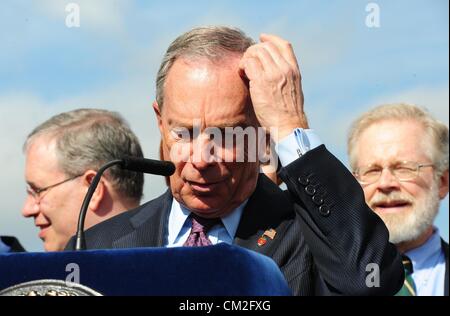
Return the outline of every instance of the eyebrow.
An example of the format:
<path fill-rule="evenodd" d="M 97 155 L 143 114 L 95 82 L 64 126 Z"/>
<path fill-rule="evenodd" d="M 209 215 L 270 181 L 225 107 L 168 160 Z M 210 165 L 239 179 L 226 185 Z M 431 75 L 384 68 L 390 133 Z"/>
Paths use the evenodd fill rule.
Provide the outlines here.
<path fill-rule="evenodd" d="M 249 122 L 240 120 L 236 120 L 238 121 L 233 121 L 221 123 L 214 126 L 220 129 L 225 129 L 226 127 L 230 127 L 234 128 L 235 127 L 239 127 L 246 128 L 252 126 Z"/>
<path fill-rule="evenodd" d="M 206 128 L 217 127 L 215 128 L 224 129 L 230 127 L 234 128 L 236 127 L 240 127 L 244 128 L 244 129 L 253 125 L 246 121 L 241 120 L 237 120 L 235 121 L 221 122 L 218 124 L 213 125 L 215 126 L 206 126 Z M 183 127 L 188 129 L 192 129 L 194 127 L 192 123 L 173 121 L 169 122 L 168 122 L 170 127 L 172 128 L 177 127 Z"/>
<path fill-rule="evenodd" d="M 40 187 L 35 184 L 36 183 L 30 181 L 26 181 L 26 184 L 34 190 L 35 189 L 40 189 Z"/>

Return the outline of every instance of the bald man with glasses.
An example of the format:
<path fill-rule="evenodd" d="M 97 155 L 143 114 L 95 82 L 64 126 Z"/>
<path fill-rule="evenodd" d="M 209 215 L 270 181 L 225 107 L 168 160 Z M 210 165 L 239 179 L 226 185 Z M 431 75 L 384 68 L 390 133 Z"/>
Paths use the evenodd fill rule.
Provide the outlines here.
<path fill-rule="evenodd" d="M 448 295 L 449 269 L 448 244 L 440 237 L 439 230 L 433 224 L 439 209 L 440 201 L 447 196 L 449 188 L 449 128 L 435 119 L 426 111 L 416 106 L 404 104 L 392 104 L 377 107 L 363 115 L 355 121 L 350 131 L 348 141 L 348 152 L 353 173 L 363 188 L 367 204 L 382 218 L 390 233 L 390 242 L 394 243 L 402 254 L 406 275 L 404 288 L 398 295 L 420 296 Z"/>
<path fill-rule="evenodd" d="M 45 251 L 61 251 L 75 232 L 80 208 L 89 186 L 98 170 L 104 163 L 127 156 L 144 157 L 138 140 L 125 121 L 118 113 L 99 109 L 79 109 L 56 115 L 34 129 L 27 138 L 24 148 L 26 158 L 25 175 L 27 196 L 22 211 L 23 217 L 34 217 L 34 223 L 39 229 L 39 238 L 43 239 Z M 86 219 L 86 227 L 90 227 L 127 210 L 139 206 L 143 188 L 143 175 L 113 167 L 104 174 L 90 202 Z"/>

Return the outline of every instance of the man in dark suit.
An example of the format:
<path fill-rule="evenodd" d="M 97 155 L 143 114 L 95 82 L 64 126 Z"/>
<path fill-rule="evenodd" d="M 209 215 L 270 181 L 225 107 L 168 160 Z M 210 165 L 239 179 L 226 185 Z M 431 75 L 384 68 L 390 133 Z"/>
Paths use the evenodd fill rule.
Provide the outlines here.
<path fill-rule="evenodd" d="M 295 55 L 289 43 L 278 37 L 270 35 L 261 35 L 261 43 L 256 44 L 239 30 L 223 27 L 205 27 L 194 29 L 180 36 L 169 47 L 157 76 L 157 96 L 153 106 L 157 117 L 162 139 L 163 157 L 176 163 L 176 171 L 170 178 L 170 189 L 160 197 L 128 213 L 120 215 L 92 228 L 86 232 L 87 248 L 163 247 L 205 245 L 227 242 L 260 252 L 272 258 L 279 265 L 295 295 L 317 295 L 332 294 L 359 295 L 394 294 L 401 286 L 403 279 L 401 260 L 394 246 L 389 244 L 387 229 L 376 215 L 366 206 L 361 188 L 344 166 L 328 152 L 309 128 L 303 108 L 300 74 Z M 272 139 L 278 146 L 278 154 L 283 166 L 280 175 L 290 191 L 283 192 L 259 171 L 259 149 L 266 150 L 265 133 L 258 133 L 261 126 L 270 132 Z M 231 133 L 232 142 L 226 142 Z M 74 246 L 69 242 L 68 250 Z"/>
<path fill-rule="evenodd" d="M 360 116 L 354 123 L 349 135 L 348 148 L 350 161 L 355 175 L 362 185 L 368 205 L 383 219 L 390 233 L 390 240 L 405 257 L 404 259 L 412 279 L 406 279 L 404 290 L 398 295 L 438 296 L 448 295 L 449 278 L 448 274 L 449 268 L 448 245 L 441 237 L 438 229 L 433 223 L 438 213 L 441 200 L 449 194 L 449 128 L 431 116 L 426 110 L 413 105 L 399 103 L 378 106 Z"/>
<path fill-rule="evenodd" d="M 24 252 L 25 250 L 22 246 L 17 239 L 17 238 L 9 236 L 0 236 L 0 253 L 11 252 Z"/>

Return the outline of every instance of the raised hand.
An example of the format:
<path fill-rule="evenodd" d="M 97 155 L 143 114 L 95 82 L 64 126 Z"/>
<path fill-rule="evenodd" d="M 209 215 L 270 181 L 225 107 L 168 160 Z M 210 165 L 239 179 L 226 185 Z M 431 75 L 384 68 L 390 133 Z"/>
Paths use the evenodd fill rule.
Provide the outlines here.
<path fill-rule="evenodd" d="M 278 129 L 278 139 L 273 139 L 276 141 L 280 140 L 292 132 L 296 127 L 309 128 L 303 107 L 304 99 L 301 84 L 301 77 L 295 54 L 290 43 L 279 37 L 273 35 L 261 34 L 260 38 L 261 42 L 248 48 L 241 60 L 240 64 L 240 68 L 242 72 L 249 80 L 250 95 L 257 118 L 262 126 L 269 129 L 274 127 Z"/>

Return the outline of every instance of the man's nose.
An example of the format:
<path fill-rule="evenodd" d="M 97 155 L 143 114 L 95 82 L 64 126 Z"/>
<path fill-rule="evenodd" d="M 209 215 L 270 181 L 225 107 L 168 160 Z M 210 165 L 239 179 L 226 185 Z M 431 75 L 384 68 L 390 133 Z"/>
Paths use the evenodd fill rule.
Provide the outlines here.
<path fill-rule="evenodd" d="M 400 187 L 400 185 L 399 181 L 392 172 L 389 168 L 384 168 L 381 173 L 380 177 L 377 182 L 377 186 L 379 190 L 384 191 L 391 191 Z"/>
<path fill-rule="evenodd" d="M 25 217 L 34 217 L 38 215 L 39 211 L 39 207 L 38 203 L 36 203 L 35 199 L 30 195 L 28 195 L 24 203 L 24 205 L 22 209 L 22 215 Z"/>
<path fill-rule="evenodd" d="M 196 169 L 201 170 L 205 169 L 209 167 L 217 161 L 216 157 L 216 153 L 217 149 L 213 141 L 208 137 L 204 135 L 200 135 L 194 142 L 193 147 L 193 151 L 191 157 L 191 162 Z"/>

